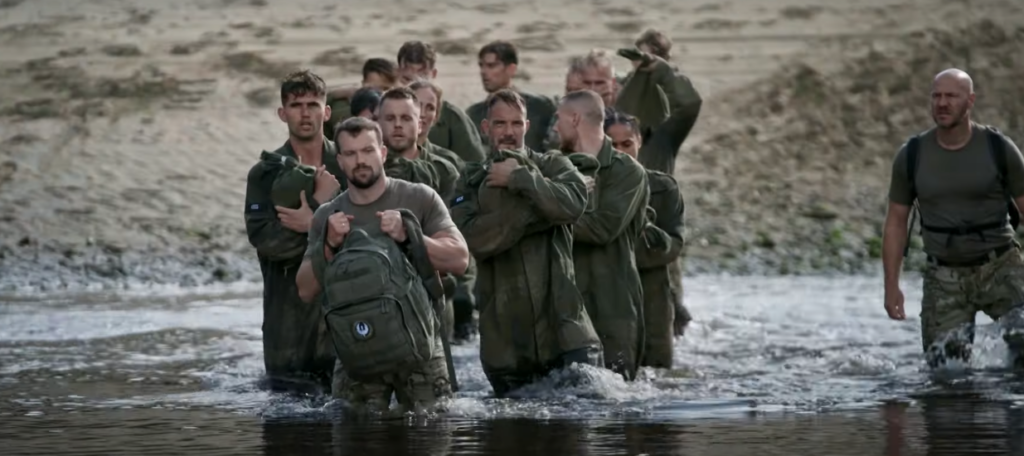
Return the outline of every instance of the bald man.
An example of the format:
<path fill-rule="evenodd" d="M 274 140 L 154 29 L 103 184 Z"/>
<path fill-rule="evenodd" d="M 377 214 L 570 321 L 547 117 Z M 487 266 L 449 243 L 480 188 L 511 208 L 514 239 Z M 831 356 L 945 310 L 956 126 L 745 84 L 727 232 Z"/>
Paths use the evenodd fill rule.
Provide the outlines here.
<path fill-rule="evenodd" d="M 1024 301 L 1024 264 L 1019 245 L 1014 239 L 1016 210 L 1024 204 L 1024 159 L 1016 145 L 994 128 L 973 123 L 970 116 L 976 98 L 970 76 L 958 69 L 948 69 L 934 77 L 931 92 L 931 112 L 935 126 L 910 138 L 900 149 L 893 162 L 883 246 L 885 309 L 891 319 L 905 320 L 904 297 L 898 283 L 908 238 L 908 218 L 913 204 L 917 206 L 928 264 L 925 271 L 921 316 L 922 345 L 929 365 L 934 369 L 952 359 L 969 361 L 976 312 L 983 312 L 1004 326 L 1004 338 L 1014 355 L 1016 368 L 1024 368 L 1024 342 L 1022 308 Z"/>
<path fill-rule="evenodd" d="M 562 143 L 561 148 L 589 182 L 588 208 L 573 226 L 573 251 L 577 288 L 583 296 L 586 308 L 603 346 L 606 367 L 622 375 L 628 380 L 634 380 L 642 356 L 644 339 L 642 289 L 634 255 L 635 242 L 643 242 L 640 236 L 646 221 L 646 209 L 650 194 L 645 169 L 633 158 L 614 149 L 604 133 L 604 102 L 599 94 L 589 89 L 568 93 L 562 100 L 557 111 L 556 129 Z"/>

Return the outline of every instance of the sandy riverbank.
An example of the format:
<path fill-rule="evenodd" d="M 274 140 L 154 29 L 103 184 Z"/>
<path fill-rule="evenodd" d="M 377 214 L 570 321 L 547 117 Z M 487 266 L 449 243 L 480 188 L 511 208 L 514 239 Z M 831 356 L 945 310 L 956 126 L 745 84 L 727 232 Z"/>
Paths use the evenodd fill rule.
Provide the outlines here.
<path fill-rule="evenodd" d="M 389 0 L 344 8 L 324 0 L 197 0 L 141 6 L 128 0 L 90 0 L 68 4 L 6 0 L 0 9 L 0 208 L 0 289 L 17 286 L 50 287 L 123 283 L 126 279 L 187 284 L 259 278 L 254 253 L 245 238 L 241 215 L 245 175 L 261 150 L 279 146 L 287 133 L 274 114 L 277 76 L 294 68 L 309 66 L 335 85 L 356 81 L 363 58 L 393 56 L 403 40 L 432 40 L 442 52 L 438 78 L 452 102 L 464 107 L 483 97 L 475 65 L 475 50 L 490 39 L 514 39 L 522 49 L 522 87 L 547 94 L 560 93 L 566 57 L 593 47 L 620 48 L 648 25 L 668 30 L 676 43 L 676 60 L 706 97 L 704 112 L 680 156 L 677 173 L 687 195 L 690 271 L 757 273 L 851 272 L 876 263 L 890 159 L 905 136 L 928 126 L 926 86 L 932 74 L 951 64 L 965 67 L 977 76 L 979 117 L 1018 137 L 1024 132 L 1024 84 L 1012 75 L 1022 74 L 1022 6 L 1003 0 L 979 2 L 867 0 L 842 6 L 823 0 L 803 2 L 741 0 L 711 4 L 704 1 L 571 1 L 559 3 L 415 2 Z M 920 32 L 940 23 L 944 30 Z"/>

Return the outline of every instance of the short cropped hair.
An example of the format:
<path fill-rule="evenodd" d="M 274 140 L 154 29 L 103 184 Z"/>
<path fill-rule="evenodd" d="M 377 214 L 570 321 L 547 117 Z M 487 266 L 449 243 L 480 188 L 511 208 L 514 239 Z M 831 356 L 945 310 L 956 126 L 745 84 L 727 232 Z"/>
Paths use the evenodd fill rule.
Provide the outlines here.
<path fill-rule="evenodd" d="M 420 41 L 406 41 L 400 48 L 397 54 L 397 62 L 399 66 L 403 66 L 407 64 L 421 64 L 430 69 L 434 68 L 437 62 L 437 53 L 433 46 L 428 43 Z"/>
<path fill-rule="evenodd" d="M 280 94 L 282 106 L 286 103 L 290 96 L 298 97 L 308 95 L 313 95 L 326 100 L 326 85 L 323 79 L 308 69 L 294 72 L 288 75 L 282 80 L 280 88 Z"/>
<path fill-rule="evenodd" d="M 379 74 L 392 83 L 396 82 L 398 78 L 396 63 L 384 58 L 370 58 L 365 61 L 362 70 L 362 75 L 364 80 L 368 78 L 369 74 L 374 73 Z"/>
<path fill-rule="evenodd" d="M 354 137 L 365 131 L 371 131 L 376 135 L 377 143 L 383 146 L 383 136 L 382 131 L 378 123 L 372 120 L 363 117 L 355 116 L 347 119 L 337 124 L 334 129 L 335 133 L 334 141 L 337 143 L 342 132 Z"/>
<path fill-rule="evenodd" d="M 478 58 L 483 59 L 486 54 L 494 54 L 497 60 L 501 62 L 504 65 L 519 64 L 517 47 L 509 41 L 497 40 L 498 41 L 493 41 L 483 46 L 478 53 Z"/>
<path fill-rule="evenodd" d="M 489 119 L 492 108 L 498 103 L 503 103 L 520 110 L 525 114 L 526 112 L 526 106 L 524 100 L 515 90 L 507 89 L 501 89 L 490 94 L 486 100 L 487 116 Z"/>
<path fill-rule="evenodd" d="M 411 100 L 418 105 L 418 98 L 415 93 L 411 88 L 404 86 L 398 86 L 390 89 L 384 92 L 381 98 L 381 104 L 387 100 Z"/>
<path fill-rule="evenodd" d="M 572 105 L 574 110 L 580 113 L 584 119 L 593 125 L 603 127 L 605 116 L 605 108 L 604 103 L 600 96 L 595 91 L 585 89 L 578 91 L 572 92 L 562 97 L 561 105 Z"/>

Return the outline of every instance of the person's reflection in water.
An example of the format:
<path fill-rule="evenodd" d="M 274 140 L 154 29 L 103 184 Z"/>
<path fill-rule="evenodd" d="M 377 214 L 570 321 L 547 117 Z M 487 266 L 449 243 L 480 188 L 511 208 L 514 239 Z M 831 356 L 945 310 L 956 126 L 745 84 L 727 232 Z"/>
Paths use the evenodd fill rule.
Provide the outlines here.
<path fill-rule="evenodd" d="M 331 444 L 330 423 L 322 422 L 314 422 L 306 420 L 292 420 L 268 419 L 263 422 L 263 454 L 267 456 L 306 456 L 316 454 L 326 454 Z"/>
<path fill-rule="evenodd" d="M 331 424 L 332 442 L 332 456 L 391 456 L 404 455 L 441 456 L 449 454 L 452 442 L 452 430 L 454 426 L 442 419 L 411 418 L 411 420 L 355 420 L 334 418 Z"/>
<path fill-rule="evenodd" d="M 666 454 L 683 454 L 685 439 L 682 435 L 686 432 L 683 427 L 666 423 L 646 423 L 628 422 L 621 425 L 611 427 L 611 436 L 618 435 L 625 435 L 625 445 L 630 455 L 639 454 L 659 455 Z"/>
<path fill-rule="evenodd" d="M 476 453 L 500 456 L 551 455 L 573 455 L 586 456 L 591 454 L 586 433 L 585 423 L 573 421 L 541 421 L 533 419 L 499 419 L 481 422 L 473 428 L 471 432 L 475 439 L 480 440 L 481 448 Z"/>
<path fill-rule="evenodd" d="M 905 431 L 906 425 L 906 411 L 908 404 L 896 402 L 891 402 L 884 405 L 881 410 L 883 419 L 885 423 L 886 434 L 885 453 L 886 456 L 900 456 L 913 454 L 905 451 L 906 441 Z"/>
<path fill-rule="evenodd" d="M 415 418 L 408 420 L 354 419 L 337 416 L 325 420 L 322 416 L 311 419 L 292 418 L 287 420 L 281 419 L 265 420 L 263 424 L 263 455 L 268 456 L 302 456 L 323 455 L 346 456 L 350 455 L 367 456 L 385 456 L 406 455 L 440 456 L 450 454 L 452 425 L 440 420 L 428 420 L 424 418 Z"/>
<path fill-rule="evenodd" d="M 1020 455 L 1022 450 L 1021 440 L 1024 436 L 1021 427 L 1021 410 L 1012 408 L 1009 402 L 995 402 L 985 397 L 974 394 L 962 394 L 956 396 L 924 398 L 920 400 L 924 421 L 929 456 L 958 456 L 972 454 L 995 454 Z"/>

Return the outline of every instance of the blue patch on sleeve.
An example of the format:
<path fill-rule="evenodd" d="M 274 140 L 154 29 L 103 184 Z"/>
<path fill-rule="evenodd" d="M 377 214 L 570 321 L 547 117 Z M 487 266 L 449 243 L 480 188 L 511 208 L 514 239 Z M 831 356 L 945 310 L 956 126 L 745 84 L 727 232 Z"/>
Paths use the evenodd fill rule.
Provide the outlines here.
<path fill-rule="evenodd" d="M 465 197 L 463 196 L 459 196 L 452 200 L 451 206 L 455 206 L 455 205 L 459 204 L 464 201 Z"/>

